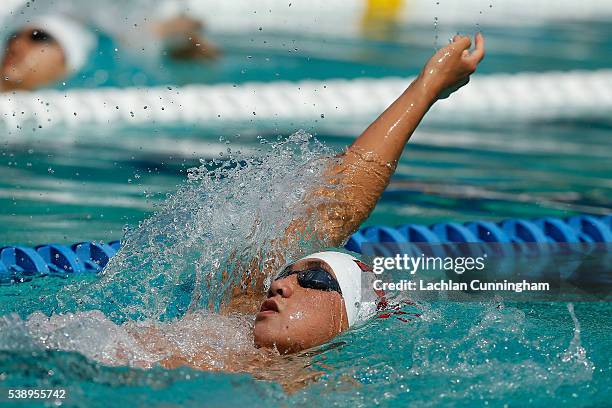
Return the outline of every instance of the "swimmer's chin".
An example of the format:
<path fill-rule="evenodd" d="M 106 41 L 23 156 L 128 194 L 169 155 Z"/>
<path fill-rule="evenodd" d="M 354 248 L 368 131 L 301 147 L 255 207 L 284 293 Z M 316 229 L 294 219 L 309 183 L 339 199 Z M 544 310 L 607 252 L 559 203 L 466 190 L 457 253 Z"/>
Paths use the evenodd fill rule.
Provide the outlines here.
<path fill-rule="evenodd" d="M 271 334 L 269 328 L 261 327 L 265 325 L 256 323 L 253 331 L 254 337 L 254 344 L 256 348 L 275 350 L 277 350 L 277 343 L 275 338 Z"/>
<path fill-rule="evenodd" d="M 280 314 L 276 312 L 269 313 L 263 311 L 264 315 L 260 315 L 261 311 L 256 318 L 255 324 L 253 330 L 253 337 L 255 348 L 266 349 L 277 352 L 280 354 L 287 354 L 291 352 L 292 348 L 287 345 L 280 334 L 277 327 L 279 323 L 278 319 L 273 318 Z"/>
<path fill-rule="evenodd" d="M 298 344 L 285 344 L 281 342 L 271 341 L 262 341 L 261 338 L 258 342 L 257 338 L 254 343 L 255 347 L 262 350 L 266 350 L 270 352 L 276 353 L 280 355 L 284 355 L 293 354 L 301 351 L 305 348 Z"/>

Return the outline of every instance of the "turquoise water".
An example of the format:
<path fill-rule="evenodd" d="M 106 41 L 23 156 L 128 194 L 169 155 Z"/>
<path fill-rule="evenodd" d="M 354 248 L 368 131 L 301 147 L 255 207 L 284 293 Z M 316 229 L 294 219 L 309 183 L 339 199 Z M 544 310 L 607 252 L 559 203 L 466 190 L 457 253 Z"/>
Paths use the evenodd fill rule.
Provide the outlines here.
<path fill-rule="evenodd" d="M 438 303 L 420 305 L 422 316 L 407 323 L 394 319 L 376 319 L 333 340 L 334 348 L 324 347 L 312 359 L 313 369 L 324 371 L 322 379 L 288 395 L 276 384 L 258 381 L 247 375 L 198 372 L 190 369 L 168 370 L 106 367 L 77 353 L 12 348 L 0 352 L 0 402 L 7 388 L 66 388 L 74 404 L 97 406 L 113 401 L 118 405 L 163 403 L 196 406 L 207 400 L 211 406 L 293 404 L 300 406 L 439 405 L 514 405 L 607 406 L 611 384 L 610 334 L 611 315 L 608 303 L 577 303 L 574 310 L 582 331 L 576 335 L 576 325 L 565 303 Z M 500 128 L 443 126 L 422 128 L 405 151 L 392 183 L 366 224 L 430 223 L 449 220 L 498 219 L 507 217 L 564 216 L 579 213 L 608 213 L 612 206 L 611 123 L 554 122 Z M 246 152 L 261 145 L 257 136 L 275 139 L 277 134 L 228 127 L 222 130 L 190 129 L 124 131 L 120 135 L 103 129 L 88 130 L 89 138 L 75 141 L 69 133 L 37 135 L 21 142 L 0 140 L 0 244 L 73 243 L 81 240 L 121 238 L 126 226 L 134 227 L 186 179 L 187 169 L 199 165 L 199 158 L 212 159 L 227 147 L 220 137 L 230 140 L 232 149 Z M 122 86 L 165 83 L 270 81 L 280 79 L 414 75 L 433 45 L 431 27 L 402 30 L 393 41 L 327 40 L 263 35 L 254 39 L 231 35 L 215 39 L 225 46 L 225 58 L 194 73 L 193 65 L 166 63 L 162 70 L 140 71 L 124 61 L 104 67 L 111 75 L 87 75 L 69 82 L 68 86 Z M 578 24 L 516 30 L 490 29 L 488 55 L 482 73 L 606 68 L 612 65 L 610 26 Z M 46 278 L 19 285 L 0 287 L 0 316 L 16 312 L 24 318 L 38 309 L 48 313 L 64 311 L 54 295 L 73 283 L 69 280 Z M 355 136 L 349 131 L 330 134 L 307 128 L 334 150 L 339 150 Z"/>
<path fill-rule="evenodd" d="M 563 216 L 578 213 L 608 213 L 612 196 L 609 128 L 592 125 L 564 124 L 543 124 L 538 126 L 495 130 L 472 129 L 424 128 L 416 134 L 404 154 L 389 188 L 368 222 L 395 225 L 406 223 L 431 223 L 443 220 L 501 219 L 506 217 Z M 219 133 L 192 130 L 173 133 L 155 133 L 133 132 L 127 140 L 116 134 L 100 132 L 100 140 L 50 146 L 42 142 L 25 145 L 4 145 L 1 149 L 0 206 L 3 210 L 0 214 L 0 242 L 6 244 L 56 242 L 70 243 L 82 240 L 100 239 L 109 240 L 121 238 L 125 225 L 134 225 L 185 178 L 187 169 L 198 164 L 198 158 L 214 158 L 224 145 L 218 142 Z M 256 134 L 241 133 L 232 143 L 233 148 L 245 150 L 259 146 Z M 338 150 L 347 145 L 351 138 L 321 134 L 319 138 Z M 177 149 L 175 142 L 190 143 L 190 150 Z"/>
<path fill-rule="evenodd" d="M 327 406 L 404 406 L 509 405 L 606 406 L 609 396 L 612 364 L 609 357 L 611 322 L 608 304 L 584 303 L 575 306 L 581 330 L 577 343 L 572 319 L 564 303 L 501 304 L 443 303 L 428 304 L 422 316 L 408 323 L 393 319 L 375 319 L 334 339 L 331 348 L 312 357 L 310 370 L 322 371 L 323 375 L 318 381 L 288 395 L 278 384 L 255 380 L 244 374 L 207 373 L 189 369 L 167 370 L 156 368 L 149 370 L 108 367 L 91 361 L 79 354 L 59 351 L 0 351 L 0 372 L 6 374 L 0 388 L 67 388 L 70 401 L 89 406 L 105 406 L 110 398 L 118 406 L 171 403 L 197 407 L 205 400 L 208 406 L 233 406 L 239 404 L 266 406 L 274 404 L 302 406 L 322 405 Z"/>

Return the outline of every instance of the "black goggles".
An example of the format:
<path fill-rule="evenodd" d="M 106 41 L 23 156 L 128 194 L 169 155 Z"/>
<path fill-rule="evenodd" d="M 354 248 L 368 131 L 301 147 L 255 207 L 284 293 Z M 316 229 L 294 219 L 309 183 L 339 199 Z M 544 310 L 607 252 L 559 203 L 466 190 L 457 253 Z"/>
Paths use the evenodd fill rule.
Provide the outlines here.
<path fill-rule="evenodd" d="M 35 42 L 43 43 L 44 42 L 55 42 L 55 38 L 52 35 L 45 31 L 40 29 L 34 29 L 27 31 L 15 32 L 8 38 L 15 39 L 24 33 L 26 33 L 30 41 Z"/>
<path fill-rule="evenodd" d="M 319 267 L 313 267 L 302 270 L 292 270 L 288 267 L 278 274 L 274 280 L 278 280 L 286 278 L 291 275 L 296 274 L 298 283 L 300 287 L 325 291 L 334 291 L 342 295 L 339 283 L 329 272 Z"/>

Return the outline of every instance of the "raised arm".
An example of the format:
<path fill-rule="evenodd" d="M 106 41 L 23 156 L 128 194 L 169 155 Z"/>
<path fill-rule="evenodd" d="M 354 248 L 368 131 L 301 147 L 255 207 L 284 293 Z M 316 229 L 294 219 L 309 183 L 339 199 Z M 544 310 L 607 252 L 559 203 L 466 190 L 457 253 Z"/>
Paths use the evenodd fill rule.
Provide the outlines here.
<path fill-rule="evenodd" d="M 455 36 L 452 43 L 436 52 L 427 63 L 419 75 L 396 101 L 387 108 L 350 146 L 348 150 L 357 149 L 376 154 L 380 159 L 390 163 L 397 162 L 406 144 L 416 128 L 431 106 L 439 99 L 447 98 L 450 94 L 468 83 L 470 75 L 475 71 L 478 64 L 484 57 L 484 39 L 479 32 L 475 37 L 476 45 L 474 51 L 470 53 L 471 39 L 466 36 Z"/>
<path fill-rule="evenodd" d="M 331 196 L 330 205 L 326 208 L 317 209 L 321 223 L 321 230 L 330 245 L 340 245 L 368 216 L 388 184 L 406 144 L 422 119 L 429 109 L 437 100 L 445 98 L 458 89 L 468 83 L 470 76 L 484 56 L 484 38 L 479 32 L 475 37 L 475 49 L 470 53 L 471 41 L 468 36 L 455 36 L 450 44 L 436 52 L 417 77 L 395 102 L 394 102 L 349 146 L 346 152 L 339 157 L 339 161 L 328 173 L 330 184 L 337 188 L 320 190 L 316 194 Z"/>

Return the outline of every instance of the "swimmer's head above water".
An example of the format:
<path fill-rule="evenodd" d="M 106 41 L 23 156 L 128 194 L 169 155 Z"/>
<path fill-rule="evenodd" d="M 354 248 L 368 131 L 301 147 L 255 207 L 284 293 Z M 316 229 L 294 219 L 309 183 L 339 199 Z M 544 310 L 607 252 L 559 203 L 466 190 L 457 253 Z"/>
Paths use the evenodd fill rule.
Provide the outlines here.
<path fill-rule="evenodd" d="M 144 50 L 157 50 L 173 58 L 183 60 L 213 60 L 219 55 L 219 51 L 202 33 L 203 22 L 182 15 L 174 18 L 144 24 L 134 32 L 114 32 L 108 29 L 108 24 L 97 24 L 94 16 L 81 15 L 76 17 L 58 12 L 13 22 L 8 36 L 0 36 L 0 91 L 33 90 L 57 82 L 78 72 L 91 61 L 91 55 L 97 45 L 97 35 L 94 30 L 110 36 L 117 42 L 138 53 L 140 60 L 144 55 Z M 105 21 L 109 17 L 106 13 L 102 13 Z"/>
<path fill-rule="evenodd" d="M 276 275 L 269 289 L 267 297 L 256 316 L 254 331 L 255 344 L 259 347 L 276 348 L 281 354 L 292 353 L 322 344 L 371 314 L 377 308 L 374 299 L 362 300 L 362 275 L 368 268 L 357 259 L 347 254 L 329 251 L 312 254 L 285 267 Z"/>
<path fill-rule="evenodd" d="M 44 16 L 28 23 L 9 35 L 6 41 L 0 66 L 0 73 L 3 80 L 0 86 L 0 90 L 31 90 L 59 80 L 80 69 L 86 64 L 89 55 L 96 43 L 95 36 L 79 23 L 69 18 L 61 16 Z"/>

